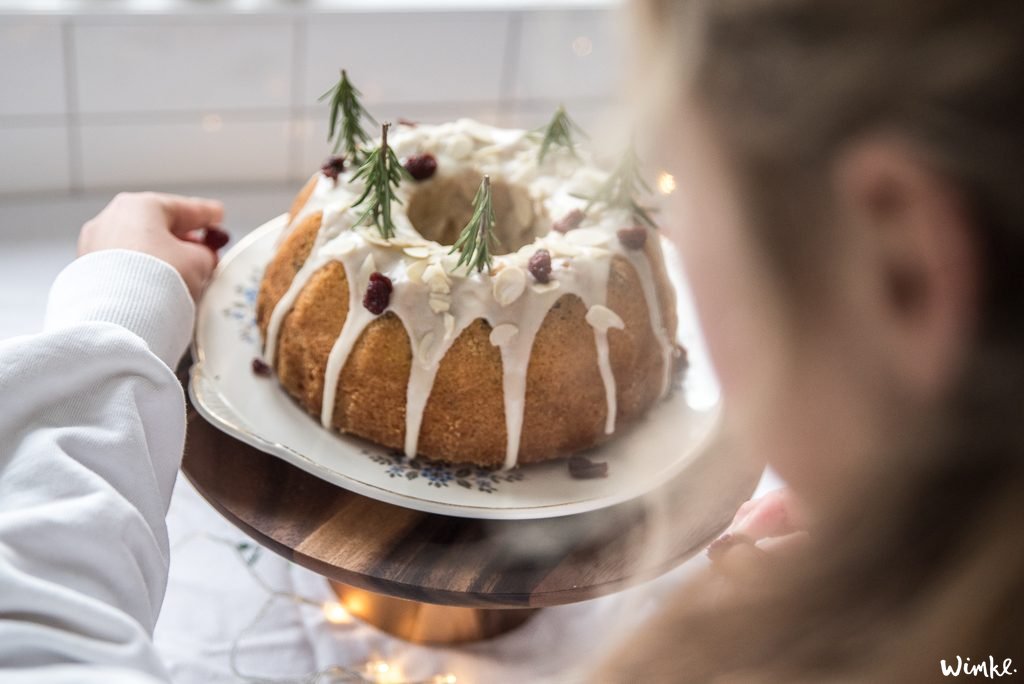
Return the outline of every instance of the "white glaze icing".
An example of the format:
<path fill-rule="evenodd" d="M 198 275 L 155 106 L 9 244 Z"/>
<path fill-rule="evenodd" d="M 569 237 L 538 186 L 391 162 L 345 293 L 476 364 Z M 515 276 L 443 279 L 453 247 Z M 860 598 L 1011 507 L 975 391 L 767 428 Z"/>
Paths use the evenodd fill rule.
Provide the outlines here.
<path fill-rule="evenodd" d="M 382 240 L 374 227 L 352 226 L 359 213 L 349 207 L 363 189 L 352 181 L 353 169 L 345 169 L 336 182 L 321 175 L 303 209 L 292 219 L 281 240 L 310 213 L 323 210 L 325 216 L 309 257 L 271 314 L 265 345 L 265 357 L 273 366 L 282 324 L 309 280 L 328 263 L 341 262 L 349 284 L 349 311 L 330 353 L 325 373 L 321 421 L 330 428 L 342 371 L 351 351 L 369 323 L 376 319 L 361 303 L 373 271 L 389 276 L 394 287 L 388 308 L 401 321 L 409 337 L 413 360 L 407 391 L 405 454 L 415 456 L 423 415 L 442 359 L 462 332 L 478 318 L 492 327 L 491 342 L 500 349 L 503 367 L 503 396 L 507 434 L 505 469 L 517 466 L 524 414 L 527 376 L 534 339 L 550 309 L 564 295 L 578 296 L 588 308 L 587 319 L 594 331 L 599 369 L 607 399 L 606 433 L 614 432 L 617 415 L 616 387 L 609 357 L 608 329 L 624 327 L 621 318 L 606 306 L 611 260 L 620 255 L 633 264 L 642 286 L 653 330 L 662 349 L 664 373 L 662 396 L 668 392 L 674 344 L 664 326 L 648 252 L 660 257 L 660 243 L 646 250 L 629 250 L 617 240 L 617 230 L 632 223 L 627 210 L 612 210 L 588 214 L 579 228 L 564 234 L 551 231 L 515 252 L 494 257 L 493 273 L 468 272 L 456 264 L 458 256 L 448 254 L 450 248 L 425 239 L 417 233 L 400 207 L 394 207 L 395 238 Z M 579 160 L 560 150 L 551 152 L 543 167 L 536 164 L 538 140 L 524 131 L 497 129 L 465 118 L 454 123 L 393 128 L 389 139 L 399 158 L 428 151 L 438 159 L 436 179 L 470 169 L 525 188 L 532 206 L 512 206 L 519 221 L 533 214 L 545 216 L 545 225 L 586 204 L 577 195 L 593 194 L 607 176 L 582 153 Z M 550 283 L 538 283 L 528 272 L 528 260 L 541 247 L 551 252 L 553 269 Z M 404 181 L 395 194 L 405 204 L 421 184 Z"/>

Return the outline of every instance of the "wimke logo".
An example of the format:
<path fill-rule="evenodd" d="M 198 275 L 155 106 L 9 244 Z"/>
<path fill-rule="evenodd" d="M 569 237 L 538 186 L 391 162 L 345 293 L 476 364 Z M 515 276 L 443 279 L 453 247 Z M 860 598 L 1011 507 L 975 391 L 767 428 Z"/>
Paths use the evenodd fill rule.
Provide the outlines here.
<path fill-rule="evenodd" d="M 1013 667 L 1012 659 L 1007 658 L 1000 664 L 996 662 L 994 656 L 989 656 L 987 661 L 972 663 L 970 657 L 963 659 L 957 654 L 955 664 L 951 661 L 947 664 L 946 659 L 940 660 L 940 668 L 943 676 L 948 677 L 970 676 L 994 679 L 1013 675 L 1017 673 L 1017 669 Z"/>

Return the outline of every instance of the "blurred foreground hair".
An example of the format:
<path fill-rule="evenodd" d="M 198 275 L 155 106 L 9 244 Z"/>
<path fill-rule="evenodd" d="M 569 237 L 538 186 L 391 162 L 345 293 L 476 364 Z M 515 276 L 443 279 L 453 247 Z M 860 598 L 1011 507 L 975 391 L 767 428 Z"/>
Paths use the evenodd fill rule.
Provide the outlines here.
<path fill-rule="evenodd" d="M 1009 658 L 1024 672 L 1024 187 L 1024 2 L 1000 0 L 636 0 L 645 71 L 660 93 L 657 108 L 668 117 L 686 99 L 708 112 L 736 169 L 755 238 L 788 297 L 794 317 L 813 314 L 813 296 L 827 286 L 831 224 L 827 221 L 830 166 L 844 146 L 869 133 L 889 133 L 915 144 L 935 172 L 950 180 L 967 202 L 979 258 L 980 316 L 960 383 L 918 432 L 882 457 L 868 496 L 841 502 L 806 549 L 771 560 L 734 593 L 716 598 L 711 576 L 685 587 L 666 610 L 603 669 L 600 682 L 806 681 L 942 681 L 938 660 Z"/>

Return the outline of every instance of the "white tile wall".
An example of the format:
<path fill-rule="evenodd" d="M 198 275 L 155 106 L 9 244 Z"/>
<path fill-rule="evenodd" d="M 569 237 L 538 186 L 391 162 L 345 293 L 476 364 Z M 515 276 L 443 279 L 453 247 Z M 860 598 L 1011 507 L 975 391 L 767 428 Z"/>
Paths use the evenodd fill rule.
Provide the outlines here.
<path fill-rule="evenodd" d="M 0 202 L 0 339 L 14 335 L 37 332 L 42 326 L 48 290 L 58 272 L 75 258 L 77 238 L 81 225 L 100 211 L 111 199 L 111 191 L 55 198 L 40 196 L 25 196 Z M 204 184 L 178 187 L 177 191 L 187 195 L 203 195 L 221 199 L 225 206 L 225 227 L 236 240 L 289 205 L 297 189 L 290 187 L 221 187 Z"/>
<path fill-rule="evenodd" d="M 66 111 L 64 57 L 61 27 L 59 21 L 35 18 L 4 19 L 0 16 L 0 116 L 62 114 Z"/>
<path fill-rule="evenodd" d="M 161 123 L 85 124 L 81 129 L 83 186 L 86 190 L 103 188 L 154 189 L 161 185 L 223 181 L 242 182 L 286 181 L 288 176 L 289 125 L 286 119 L 275 121 L 243 121 L 225 115 L 213 120 L 197 116 L 191 121 Z"/>
<path fill-rule="evenodd" d="M 592 144 L 610 136 L 609 129 L 622 126 L 624 114 L 620 111 L 621 105 L 604 100 L 589 99 L 577 100 L 564 98 L 547 100 L 519 100 L 510 102 L 503 112 L 502 125 L 514 128 L 534 129 L 544 125 L 550 120 L 558 105 L 564 102 L 571 118 L 584 129 L 592 139 Z"/>
<path fill-rule="evenodd" d="M 358 12 L 202 12 L 124 16 L 96 13 L 41 17 L 0 14 L 0 170 L 0 197 L 42 191 L 74 192 L 203 183 L 288 183 L 308 176 L 326 155 L 326 108 L 315 99 L 334 82 L 340 66 L 348 68 L 374 114 L 381 120 L 402 117 L 430 122 L 469 116 L 502 125 L 533 127 L 544 122 L 559 102 L 566 102 L 574 116 L 587 125 L 601 118 L 615 91 L 617 64 L 613 11 L 580 9 L 556 11 L 509 9 L 497 11 L 392 12 L 365 7 Z M 398 49 L 381 59 L 378 52 L 383 36 Z"/>
<path fill-rule="evenodd" d="M 572 100 L 578 98 L 600 98 L 610 96 L 620 77 L 620 59 L 619 14 L 611 11 L 537 11 L 523 14 L 512 95 L 516 99 L 544 98 L 558 100 Z"/>
<path fill-rule="evenodd" d="M 306 42 L 305 91 L 310 101 L 337 81 L 339 66 L 348 69 L 354 83 L 364 94 L 366 103 L 495 102 L 500 98 L 508 35 L 508 13 L 439 12 L 422 14 L 359 14 L 316 21 L 309 25 Z M 395 51 L 383 60 L 380 56 L 382 42 L 385 38 Z"/>
<path fill-rule="evenodd" d="M 55 191 L 65 194 L 69 189 L 68 131 L 65 126 L 45 127 L 19 127 L 0 127 L 0 187 L 9 192 Z"/>
<path fill-rule="evenodd" d="M 100 112 L 145 112 L 271 108 L 288 107 L 291 83 L 292 24 L 286 20 L 240 18 L 230 21 L 216 19 L 192 19 L 155 19 L 149 22 L 107 25 L 88 23 L 74 27 L 74 53 L 78 83 L 79 111 L 85 114 Z"/>
<path fill-rule="evenodd" d="M 457 103 L 443 103 L 439 104 L 396 104 L 370 105 L 371 113 L 379 122 L 390 121 L 395 124 L 399 118 L 422 123 L 439 123 L 465 117 L 473 118 L 483 122 L 495 125 L 505 125 L 500 106 L 496 104 L 490 105 L 469 105 Z M 326 115 L 315 115 L 303 119 L 297 129 L 296 134 L 300 137 L 302 150 L 294 176 L 298 178 L 305 178 L 320 166 L 325 157 L 329 155 L 332 145 L 328 144 L 326 137 L 328 128 Z"/>

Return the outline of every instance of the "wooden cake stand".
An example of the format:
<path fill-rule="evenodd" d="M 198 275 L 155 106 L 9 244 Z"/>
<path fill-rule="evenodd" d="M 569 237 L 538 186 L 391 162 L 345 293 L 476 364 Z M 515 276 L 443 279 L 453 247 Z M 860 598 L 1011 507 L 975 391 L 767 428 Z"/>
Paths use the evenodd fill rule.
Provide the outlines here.
<path fill-rule="evenodd" d="M 347 491 L 230 437 L 205 421 L 189 403 L 188 434 L 182 470 L 201 495 L 226 518 L 265 547 L 327 578 L 350 613 L 396 636 L 419 643 L 457 643 L 492 637 L 522 624 L 539 608 L 576 602 L 611 593 L 669 571 L 708 544 L 728 524 L 738 506 L 752 495 L 763 465 L 742 461 L 725 449 L 707 449 L 679 477 L 660 486 L 652 495 L 598 511 L 557 518 L 516 521 L 477 520 L 424 513 L 388 504 Z M 179 377 L 187 383 L 188 359 L 179 370 Z"/>

